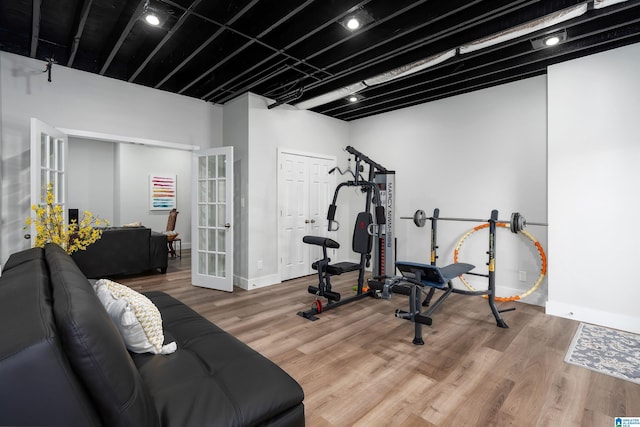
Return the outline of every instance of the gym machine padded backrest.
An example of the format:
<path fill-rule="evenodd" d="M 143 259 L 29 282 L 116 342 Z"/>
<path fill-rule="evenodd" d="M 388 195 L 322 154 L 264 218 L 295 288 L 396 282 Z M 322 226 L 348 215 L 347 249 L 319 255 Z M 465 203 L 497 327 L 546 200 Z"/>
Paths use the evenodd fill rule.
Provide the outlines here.
<path fill-rule="evenodd" d="M 352 242 L 352 250 L 357 253 L 362 254 L 367 254 L 371 252 L 373 244 L 373 240 L 371 234 L 369 234 L 369 227 L 372 223 L 372 217 L 370 213 L 366 212 L 361 212 L 357 215 Z"/>
<path fill-rule="evenodd" d="M 365 256 L 371 252 L 373 242 L 373 238 L 369 233 L 369 227 L 372 222 L 372 217 L 370 213 L 366 212 L 360 212 L 357 216 L 352 239 L 352 250 L 362 256 Z M 331 275 L 339 275 L 347 272 L 359 270 L 362 266 L 361 263 L 347 262 L 340 262 L 326 266 L 326 271 Z"/>

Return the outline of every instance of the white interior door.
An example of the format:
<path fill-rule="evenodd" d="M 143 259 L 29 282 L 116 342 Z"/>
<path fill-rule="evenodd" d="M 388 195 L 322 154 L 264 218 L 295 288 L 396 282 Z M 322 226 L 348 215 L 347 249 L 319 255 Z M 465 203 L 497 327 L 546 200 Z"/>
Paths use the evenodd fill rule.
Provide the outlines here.
<path fill-rule="evenodd" d="M 233 215 L 233 147 L 223 147 L 195 152 L 193 156 L 192 181 L 192 257 L 192 284 L 199 286 L 231 292 L 233 288 L 233 228 L 231 222 Z"/>
<path fill-rule="evenodd" d="M 309 215 L 310 221 L 309 234 L 320 236 L 329 236 L 328 227 L 327 212 L 335 191 L 336 181 L 335 175 L 330 175 L 328 171 L 336 165 L 335 160 L 311 157 L 308 162 L 309 180 Z"/>
<path fill-rule="evenodd" d="M 31 118 L 30 170 L 31 186 L 31 205 L 39 205 L 45 200 L 48 186 L 52 185 L 55 203 L 61 206 L 65 220 L 67 219 L 67 208 L 66 204 L 67 196 L 66 170 L 68 146 L 68 136 L 59 130 L 35 118 Z M 35 229 L 33 225 L 31 232 L 33 245 L 35 241 Z"/>
<path fill-rule="evenodd" d="M 312 273 L 311 263 L 321 257 L 322 252 L 320 247 L 308 245 L 302 242 L 302 238 L 306 235 L 329 236 L 326 214 L 333 195 L 335 184 L 335 176 L 329 175 L 328 171 L 335 166 L 335 159 L 317 157 L 310 155 L 280 151 L 279 155 L 278 184 L 280 280 L 286 280 L 307 275 Z"/>
<path fill-rule="evenodd" d="M 307 232 L 309 220 L 308 197 L 309 180 L 308 182 L 307 157 L 286 153 L 282 153 L 279 171 L 279 185 L 278 189 L 280 202 L 280 238 L 281 280 L 307 275 L 309 270 L 308 251 L 304 249 L 302 239 Z"/>

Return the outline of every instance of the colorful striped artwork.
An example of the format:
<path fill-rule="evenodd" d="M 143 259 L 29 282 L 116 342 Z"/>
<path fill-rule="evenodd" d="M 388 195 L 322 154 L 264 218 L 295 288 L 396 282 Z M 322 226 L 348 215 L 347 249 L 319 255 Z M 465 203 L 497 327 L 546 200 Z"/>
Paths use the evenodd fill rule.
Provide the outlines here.
<path fill-rule="evenodd" d="M 175 175 L 164 175 L 152 174 L 150 177 L 150 210 L 170 210 L 176 207 L 177 188 Z"/>

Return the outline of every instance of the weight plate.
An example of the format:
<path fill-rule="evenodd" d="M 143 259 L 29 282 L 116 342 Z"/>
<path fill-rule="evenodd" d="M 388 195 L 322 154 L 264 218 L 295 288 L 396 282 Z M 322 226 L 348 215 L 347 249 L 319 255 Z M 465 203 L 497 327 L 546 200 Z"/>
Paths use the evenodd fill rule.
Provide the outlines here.
<path fill-rule="evenodd" d="M 414 213 L 413 220 L 414 224 L 419 227 L 423 227 L 426 223 L 427 218 L 425 213 L 424 211 L 419 209 Z"/>

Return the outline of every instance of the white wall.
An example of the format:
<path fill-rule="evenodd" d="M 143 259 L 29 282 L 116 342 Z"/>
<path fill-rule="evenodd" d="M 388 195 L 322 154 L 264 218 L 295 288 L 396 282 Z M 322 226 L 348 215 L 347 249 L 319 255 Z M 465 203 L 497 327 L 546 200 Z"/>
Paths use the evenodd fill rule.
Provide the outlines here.
<path fill-rule="evenodd" d="M 122 143 L 74 138 L 69 138 L 68 203 L 68 208 L 77 208 L 81 212 L 87 210 L 109 221 L 113 227 L 134 222 L 139 222 L 155 231 L 161 232 L 165 230 L 169 211 L 149 211 L 149 176 L 153 174 L 177 175 L 177 206 L 179 213 L 176 229 L 180 234 L 183 247 L 189 248 L 191 244 L 191 152 L 187 151 Z"/>
<path fill-rule="evenodd" d="M 640 333 L 640 315 L 638 311 L 640 288 L 636 283 L 640 230 L 637 226 L 640 203 L 639 191 L 640 185 L 640 43 L 552 66 L 548 69 L 549 125 L 549 204 L 550 283 L 547 313 Z"/>
<path fill-rule="evenodd" d="M 347 158 L 342 150 L 348 145 L 348 123 L 311 112 L 298 110 L 287 106 L 282 106 L 271 110 L 266 107 L 273 101 L 249 93 L 244 99 L 239 99 L 236 108 L 248 107 L 247 126 L 247 149 L 235 149 L 235 161 L 243 164 L 243 175 L 246 167 L 246 177 L 247 185 L 240 183 L 241 194 L 234 195 L 245 200 L 245 207 L 241 210 L 242 232 L 247 234 L 239 238 L 242 242 L 246 241 L 246 247 L 236 248 L 236 251 L 246 251 L 246 263 L 239 268 L 243 275 L 238 278 L 240 287 L 254 288 L 279 282 L 277 187 L 277 148 L 288 148 L 296 150 Z M 241 115 L 233 116 L 238 118 L 240 124 L 236 134 L 241 142 L 244 123 Z M 225 107 L 225 126 L 233 118 L 227 115 L 229 103 Z M 263 269 L 258 269 L 258 261 L 262 261 Z M 229 134 L 225 127 L 225 137 Z M 345 241 L 350 241 L 350 234 Z"/>
<path fill-rule="evenodd" d="M 149 176 L 153 174 L 170 175 L 176 175 L 177 193 L 177 208 L 179 213 L 176 223 L 176 230 L 180 235 L 184 247 L 190 247 L 191 239 L 191 168 L 192 154 L 187 151 L 157 148 L 128 144 L 119 144 L 118 151 L 118 179 L 119 183 L 117 196 L 119 208 L 119 214 L 116 219 L 118 225 L 141 221 L 145 226 L 155 231 L 161 232 L 166 229 L 169 210 L 149 211 Z"/>
<path fill-rule="evenodd" d="M 67 189 L 68 193 L 67 204 L 68 208 L 77 208 L 80 213 L 87 210 L 103 219 L 107 220 L 114 225 L 119 225 L 114 223 L 116 211 L 114 201 L 115 167 L 116 143 L 101 141 L 92 141 L 81 139 L 69 138 L 68 156 Z"/>
<path fill-rule="evenodd" d="M 29 214 L 30 199 L 29 158 L 29 117 L 35 117 L 57 127 L 150 139 L 206 147 L 222 146 L 222 107 L 202 101 L 55 65 L 52 72 L 52 83 L 47 81 L 43 62 L 0 51 L 0 115 L 2 174 L 2 240 L 0 248 L 0 262 L 4 261 L 12 252 L 28 247 L 29 243 L 22 238 L 24 220 Z"/>
<path fill-rule="evenodd" d="M 430 223 L 419 229 L 410 220 L 400 220 L 399 216 L 412 216 L 417 209 L 422 209 L 431 217 L 434 208 L 440 208 L 440 216 L 488 219 L 492 209 L 499 209 L 500 219 L 509 219 L 511 212 L 518 211 L 530 221 L 546 223 L 546 79 L 542 76 L 350 122 L 350 144 L 386 168 L 396 171 L 396 236 L 398 240 L 397 259 L 429 263 Z M 540 259 L 529 241 L 500 228 L 497 237 L 496 279 L 499 296 L 518 295 L 532 286 L 540 272 Z M 451 264 L 455 244 L 464 232 L 479 224 L 440 221 L 438 225 L 439 265 Z M 488 234 L 477 232 L 463 245 L 464 261 L 474 263 L 477 271 L 486 273 Z M 524 302 L 543 304 L 546 299 L 546 288 L 545 284 Z M 546 247 L 546 227 L 528 227 L 529 231 Z M 487 287 L 487 279 L 469 277 L 469 281 L 477 288 Z M 526 271 L 527 281 L 518 281 L 518 271 Z"/>
<path fill-rule="evenodd" d="M 224 137 L 224 145 L 233 147 L 234 165 L 233 189 L 234 195 L 234 216 L 232 225 L 234 240 L 234 284 L 247 288 L 248 268 L 248 255 L 249 239 L 247 223 L 248 217 L 248 195 L 249 177 L 248 173 L 249 151 L 248 141 L 249 123 L 248 94 L 245 94 L 225 104 L 224 109 L 223 133 Z"/>

